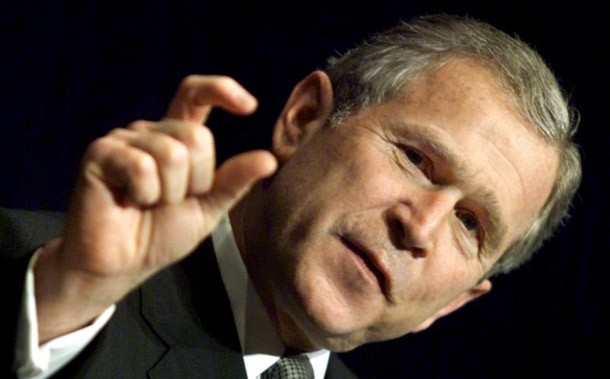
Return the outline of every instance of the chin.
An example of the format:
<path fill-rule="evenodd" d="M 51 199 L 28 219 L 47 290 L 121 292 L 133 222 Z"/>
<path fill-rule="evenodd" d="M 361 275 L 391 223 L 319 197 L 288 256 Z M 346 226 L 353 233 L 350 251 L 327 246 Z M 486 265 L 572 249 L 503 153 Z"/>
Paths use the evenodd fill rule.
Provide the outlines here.
<path fill-rule="evenodd" d="M 297 304 L 292 315 L 288 316 L 293 327 L 301 333 L 300 341 L 306 341 L 311 350 L 323 348 L 335 352 L 343 352 L 352 350 L 364 344 L 381 339 L 368 327 L 374 322 L 367 318 L 363 319 L 364 312 L 358 312 L 337 302 L 309 299 L 311 301 Z"/>
<path fill-rule="evenodd" d="M 395 322 L 378 317 L 374 317 L 374 306 L 368 311 L 355 312 L 348 308 L 332 308 L 328 303 L 326 306 L 310 308 L 307 318 L 301 322 L 299 326 L 313 346 L 336 352 L 344 352 L 352 350 L 365 344 L 389 340 L 401 337 L 409 333 L 413 329 L 408 322 Z"/>
<path fill-rule="evenodd" d="M 324 348 L 333 352 L 348 352 L 369 342 L 368 340 L 362 338 L 351 336 L 348 337 L 344 336 L 339 337 L 332 337 L 324 341 Z"/>
<path fill-rule="evenodd" d="M 377 330 L 373 327 L 369 328 L 356 330 L 349 333 L 339 334 L 328 333 L 328 331 L 325 331 L 309 338 L 320 348 L 324 348 L 334 352 L 347 352 L 366 344 L 376 342 L 383 341 L 399 337 L 404 334 L 403 333 L 396 335 L 388 335 L 387 331 Z"/>

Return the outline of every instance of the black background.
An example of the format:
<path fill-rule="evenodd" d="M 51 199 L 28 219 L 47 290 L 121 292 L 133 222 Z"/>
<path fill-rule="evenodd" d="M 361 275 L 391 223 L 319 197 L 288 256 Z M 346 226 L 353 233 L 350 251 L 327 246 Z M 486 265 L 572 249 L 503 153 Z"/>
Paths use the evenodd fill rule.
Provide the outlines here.
<path fill-rule="evenodd" d="M 258 98 L 261 106 L 253 117 L 238 118 L 214 112 L 209 123 L 217 138 L 220 160 L 244 149 L 268 146 L 271 127 L 293 85 L 311 71 L 324 66 L 326 56 L 343 51 L 374 32 L 394 25 L 398 20 L 434 12 L 469 14 L 531 43 L 547 60 L 583 117 L 576 139 L 584 154 L 584 181 L 573 206 L 572 219 L 530 264 L 510 275 L 495 279 L 493 292 L 424 332 L 393 341 L 358 348 L 344 358 L 362 377 L 430 377 L 597 376 L 606 371 L 603 348 L 608 342 L 608 317 L 604 308 L 608 303 L 608 232 L 606 191 L 608 138 L 607 96 L 608 80 L 608 24 L 602 11 L 585 1 L 552 2 L 520 1 L 355 1 L 345 2 L 249 2 L 244 6 L 231 1 L 137 2 L 74 1 L 70 2 L 3 2 L 0 8 L 0 207 L 64 210 L 83 149 L 92 139 L 136 119 L 159 119 L 181 78 L 194 72 L 232 75 Z"/>

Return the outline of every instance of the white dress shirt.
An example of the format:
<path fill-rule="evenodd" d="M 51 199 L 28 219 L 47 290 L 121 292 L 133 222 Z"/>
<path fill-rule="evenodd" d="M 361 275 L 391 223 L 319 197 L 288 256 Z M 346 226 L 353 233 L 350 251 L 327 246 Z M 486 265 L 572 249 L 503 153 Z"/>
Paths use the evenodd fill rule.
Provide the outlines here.
<path fill-rule="evenodd" d="M 244 357 L 244 362 L 248 378 L 253 379 L 259 378 L 260 374 L 279 360 L 284 351 L 284 347 L 276 331 L 248 274 L 236 244 L 229 220 L 226 216 L 212 234 L 212 240 L 222 279 L 229 298 L 239 339 Z M 84 328 L 52 340 L 40 346 L 38 340 L 33 268 L 39 253 L 38 251 L 31 260 L 27 270 L 16 355 L 18 378 L 37 379 L 47 378 L 62 368 L 79 354 L 95 337 L 106 324 L 114 312 L 115 306 L 110 307 L 89 325 Z M 312 365 L 316 379 L 322 379 L 325 374 L 330 354 L 329 350 L 320 350 L 306 354 Z"/>

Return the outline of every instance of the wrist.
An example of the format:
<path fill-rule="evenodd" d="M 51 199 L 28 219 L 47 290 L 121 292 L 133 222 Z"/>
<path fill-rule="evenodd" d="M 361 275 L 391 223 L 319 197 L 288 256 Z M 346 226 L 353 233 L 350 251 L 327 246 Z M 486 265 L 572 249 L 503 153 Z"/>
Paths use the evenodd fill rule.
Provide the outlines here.
<path fill-rule="evenodd" d="M 36 263 L 34 267 L 34 285 L 39 338 L 40 344 L 57 337 L 79 329 L 89 324 L 109 307 L 120 299 L 124 294 L 119 292 L 115 281 L 115 286 L 108 285 L 112 282 L 111 278 L 96 277 L 75 269 L 64 262 L 61 252 L 62 244 L 62 239 L 55 239 L 44 245 Z"/>

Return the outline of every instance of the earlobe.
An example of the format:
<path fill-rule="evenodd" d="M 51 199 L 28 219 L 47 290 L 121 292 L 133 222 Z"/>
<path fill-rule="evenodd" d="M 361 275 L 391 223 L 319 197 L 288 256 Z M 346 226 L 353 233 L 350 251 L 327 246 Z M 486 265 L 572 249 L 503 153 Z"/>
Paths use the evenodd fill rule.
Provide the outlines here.
<path fill-rule="evenodd" d="M 272 150 L 280 162 L 284 162 L 289 159 L 306 136 L 314 132 L 325 125 L 331 113 L 333 105 L 333 98 L 332 85 L 328 76 L 323 71 L 315 71 L 308 76 L 295 86 L 287 102 L 276 123 L 272 138 Z"/>
<path fill-rule="evenodd" d="M 418 332 L 426 329 L 433 324 L 436 320 L 457 310 L 473 300 L 489 292 L 492 286 L 489 280 L 485 279 L 470 290 L 464 292 L 450 302 L 433 315 L 427 319 L 411 332 Z"/>

